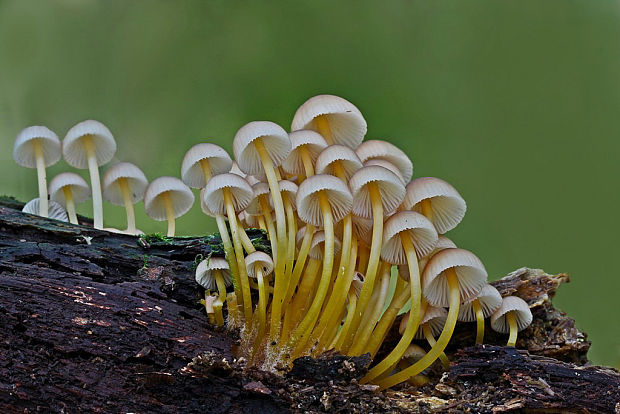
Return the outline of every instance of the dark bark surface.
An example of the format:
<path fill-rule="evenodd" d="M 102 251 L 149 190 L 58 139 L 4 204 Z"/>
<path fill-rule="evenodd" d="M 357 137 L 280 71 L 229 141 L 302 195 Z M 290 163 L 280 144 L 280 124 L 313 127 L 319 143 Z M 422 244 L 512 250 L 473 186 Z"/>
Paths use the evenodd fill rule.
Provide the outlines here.
<path fill-rule="evenodd" d="M 403 385 L 381 394 L 371 386 L 359 386 L 356 380 L 362 376 L 370 362 L 367 357 L 351 358 L 328 354 L 318 359 L 304 358 L 296 361 L 294 369 L 284 377 L 244 367 L 244 361 L 234 358 L 235 335 L 210 328 L 198 302 L 201 293 L 194 281 L 193 270 L 197 260 L 220 248 L 216 237 L 180 238 L 133 237 L 50 220 L 18 212 L 19 203 L 4 199 L 0 204 L 0 412 L 137 412 L 141 413 L 212 412 L 276 413 L 283 412 L 428 412 L 501 412 L 515 410 L 562 410 L 609 413 L 619 409 L 620 375 L 612 369 L 585 366 L 589 343 L 570 318 L 552 306 L 551 300 L 558 286 L 569 279 L 566 275 L 550 276 L 541 271 L 522 269 L 493 284 L 502 292 L 520 295 L 530 304 L 535 319 L 532 326 L 520 334 L 517 349 L 500 347 L 507 339 L 488 330 L 484 341 L 494 345 L 472 347 L 474 325 L 460 326 L 447 352 L 453 362 L 449 373 L 430 370 L 430 382 L 419 388 Z M 267 250 L 268 245 L 259 231 L 250 235 L 258 248 Z"/>

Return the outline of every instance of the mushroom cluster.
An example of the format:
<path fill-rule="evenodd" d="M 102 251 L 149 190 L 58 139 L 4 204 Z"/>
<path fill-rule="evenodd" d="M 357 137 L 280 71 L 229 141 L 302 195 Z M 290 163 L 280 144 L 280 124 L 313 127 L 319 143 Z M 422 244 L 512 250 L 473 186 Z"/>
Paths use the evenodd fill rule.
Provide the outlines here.
<path fill-rule="evenodd" d="M 444 235 L 462 222 L 467 204 L 455 188 L 439 178 L 423 177 L 413 179 L 413 163 L 402 150 L 383 140 L 364 140 L 368 127 L 362 114 L 351 102 L 333 95 L 319 95 L 308 100 L 295 112 L 290 133 L 271 121 L 253 121 L 238 129 L 233 141 L 234 161 L 222 147 L 208 143 L 199 143 L 188 150 L 181 164 L 181 178 L 160 177 L 148 184 L 143 172 L 129 163 L 119 163 L 103 175 L 104 199 L 126 207 L 129 233 L 137 233 L 132 205 L 143 197 L 147 214 L 155 220 L 168 220 L 168 236 L 175 236 L 175 219 L 190 210 L 195 198 L 190 188 L 200 189 L 200 207 L 205 214 L 216 219 L 226 257 L 208 257 L 196 268 L 195 279 L 206 291 L 203 302 L 212 325 L 241 330 L 240 352 L 250 364 L 274 371 L 287 368 L 295 358 L 334 349 L 346 355 L 376 355 L 399 314 L 406 313 L 400 324 L 401 339 L 388 354 L 374 365 L 361 382 L 377 384 L 382 390 L 407 380 L 420 384 L 424 382 L 423 372 L 439 358 L 447 369 L 449 362 L 444 352 L 458 321 L 477 323 L 476 343 L 482 343 L 485 319 L 491 317 L 491 328 L 509 335 L 508 345 L 515 346 L 517 333 L 532 322 L 528 305 L 517 297 L 504 298 L 488 283 L 485 267 L 476 255 L 458 247 Z M 103 227 L 98 166 L 109 161 L 114 153 L 113 139 L 106 127 L 79 124 L 68 132 L 61 151 L 68 163 L 78 168 L 90 168 L 96 226 Z M 16 143 L 16 161 L 39 170 L 39 188 L 45 188 L 45 166 L 58 159 L 60 142 L 50 130 L 23 130 Z M 68 180 L 54 179 L 49 188 L 52 199 L 64 204 L 72 221 L 76 220 L 73 205 L 88 196 L 88 185 L 70 174 Z M 248 228 L 261 228 L 270 240 L 272 256 L 256 250 L 246 232 Z M 430 349 L 426 352 L 411 342 L 416 338 L 426 340 Z M 32 154 L 20 148 L 31 140 Z M 41 215 L 49 207 L 39 204 Z M 388 288 L 396 277 L 395 290 Z M 39 200 L 47 199 L 43 190 Z"/>

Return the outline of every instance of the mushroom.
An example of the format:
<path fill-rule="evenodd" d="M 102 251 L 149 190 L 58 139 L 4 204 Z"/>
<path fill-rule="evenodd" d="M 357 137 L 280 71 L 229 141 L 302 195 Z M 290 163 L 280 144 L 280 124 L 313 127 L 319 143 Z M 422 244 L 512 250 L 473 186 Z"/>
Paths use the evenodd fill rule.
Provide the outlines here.
<path fill-rule="evenodd" d="M 175 219 L 187 213 L 192 207 L 194 200 L 194 196 L 190 188 L 185 185 L 181 180 L 175 177 L 164 176 L 155 179 L 147 186 L 144 196 L 144 202 L 146 214 L 154 220 L 161 221 L 167 220 L 168 224 L 167 236 L 172 238 L 175 234 Z"/>
<path fill-rule="evenodd" d="M 348 303 L 346 316 L 341 328 L 331 343 L 330 348 L 339 349 L 341 348 L 344 341 L 351 326 L 355 313 L 356 304 L 362 289 L 364 281 L 364 275 L 359 272 L 355 272 L 348 291 Z"/>
<path fill-rule="evenodd" d="M 49 207 L 48 214 L 48 218 L 57 220 L 67 222 L 68 220 L 67 214 L 64 208 L 59 203 L 50 200 L 48 206 Z M 35 215 L 39 215 L 40 209 L 40 198 L 36 198 L 23 205 L 22 212 Z"/>
<path fill-rule="evenodd" d="M 401 211 L 390 217 L 385 223 L 381 253 L 382 259 L 389 263 L 399 265 L 407 264 L 408 268 L 407 280 L 410 288 L 411 310 L 412 317 L 396 347 L 386 358 L 370 370 L 364 378 L 364 381 L 370 381 L 386 371 L 398 363 L 414 336 L 422 315 L 421 308 L 421 286 L 418 259 L 427 256 L 437 244 L 438 236 L 433 224 L 421 214 L 411 211 Z M 373 336 L 374 341 L 384 336 L 384 332 L 375 332 Z M 373 349 L 377 347 L 376 343 L 371 340 L 368 348 Z"/>
<path fill-rule="evenodd" d="M 476 339 L 476 344 L 482 344 L 484 335 L 484 319 L 492 315 L 502 304 L 502 298 L 498 291 L 492 285 L 486 284 L 475 298 L 470 301 L 463 303 L 460 308 L 458 317 L 458 321 L 467 322 L 471 322 L 476 321 L 477 328 Z"/>
<path fill-rule="evenodd" d="M 323 227 L 325 241 L 324 246 L 322 273 L 312 305 L 289 340 L 288 345 L 292 349 L 296 347 L 299 342 L 305 342 L 315 323 L 330 285 L 334 259 L 334 225 L 351 212 L 352 196 L 347 186 L 342 180 L 330 175 L 319 174 L 308 178 L 299 186 L 296 202 L 298 214 L 302 221 L 310 225 Z M 326 312 L 333 311 L 325 308 Z"/>
<path fill-rule="evenodd" d="M 223 326 L 224 322 L 222 312 L 222 307 L 227 296 L 226 287 L 232 285 L 232 278 L 230 274 L 228 263 L 225 258 L 217 257 L 213 256 L 200 262 L 196 269 L 195 276 L 197 283 L 207 290 L 212 291 L 218 290 L 218 298 L 214 305 L 215 318 L 217 326 Z"/>
<path fill-rule="evenodd" d="M 407 155 L 400 149 L 394 145 L 386 141 L 378 140 L 369 140 L 362 143 L 355 151 L 363 164 L 367 163 L 369 161 L 384 161 L 388 162 L 396 167 L 406 182 L 410 181 L 413 174 L 413 166 L 411 161 Z M 376 165 L 382 165 L 380 163 Z"/>
<path fill-rule="evenodd" d="M 99 175 L 99 166 L 107 163 L 112 159 L 116 151 L 116 143 L 112 134 L 108 128 L 100 122 L 93 120 L 86 120 L 75 125 L 68 131 L 63 141 L 62 148 L 63 157 L 68 164 L 79 169 L 89 169 L 91 184 L 93 204 L 93 215 L 94 227 L 98 229 L 103 229 L 103 213 L 101 187 Z"/>
<path fill-rule="evenodd" d="M 14 144 L 13 157 L 16 163 L 24 167 L 37 169 L 39 200 L 38 206 L 39 210 L 37 214 L 44 217 L 48 217 L 48 198 L 46 176 L 46 168 L 54 164 L 60 160 L 61 156 L 61 143 L 56 134 L 45 126 L 32 126 L 24 129 L 18 134 Z"/>
<path fill-rule="evenodd" d="M 412 209 L 425 215 L 435 226 L 439 234 L 443 234 L 457 226 L 464 217 L 466 210 L 466 204 L 464 200 L 457 191 L 448 183 L 438 178 L 430 177 L 422 177 L 414 180 L 409 183 L 406 188 L 406 196 L 402 206 L 406 209 Z"/>
<path fill-rule="evenodd" d="M 441 307 L 436 307 L 428 305 L 425 310 L 418 329 L 415 336 L 416 339 L 425 339 L 432 348 L 436 343 L 436 336 L 440 334 L 445 324 L 447 316 L 447 311 Z M 439 357 L 445 369 L 449 369 L 450 362 L 444 352 L 440 352 Z M 399 328 L 399 333 L 401 328 L 405 329 L 404 327 L 407 323 L 410 313 L 408 313 L 401 321 Z"/>
<path fill-rule="evenodd" d="M 207 294 L 207 291 L 205 291 L 205 297 L 203 301 L 207 314 L 209 323 L 212 325 L 217 325 L 217 323 L 215 315 L 215 304 L 218 299 L 219 298 L 215 295 L 211 295 Z"/>
<path fill-rule="evenodd" d="M 254 216 L 262 217 L 265 224 L 273 255 L 274 262 L 277 262 L 277 240 L 276 231 L 272 217 L 272 209 L 269 202 L 269 198 L 270 190 L 268 184 L 261 182 L 257 182 L 252 185 L 253 194 L 253 198 L 249 205 L 245 208 L 247 213 Z"/>
<path fill-rule="evenodd" d="M 103 193 L 103 198 L 109 202 L 116 205 L 124 205 L 126 211 L 127 225 L 127 233 L 132 234 L 136 234 L 137 230 L 135 221 L 134 204 L 143 199 L 148 185 L 148 181 L 142 170 L 135 165 L 127 162 L 122 162 L 109 167 L 103 177 L 102 181 Z"/>
<path fill-rule="evenodd" d="M 272 308 L 270 338 L 272 343 L 280 335 L 281 308 L 282 299 L 286 291 L 286 281 L 284 281 L 286 248 L 286 221 L 282 197 L 278 183 L 279 179 L 275 170 L 288 156 L 291 150 L 291 143 L 285 130 L 275 123 L 264 121 L 253 121 L 238 129 L 233 141 L 233 147 L 235 158 L 241 170 L 247 174 L 255 175 L 264 173 L 268 182 L 273 201 L 276 219 L 276 249 L 274 253 L 275 271 L 274 292 Z"/>
<path fill-rule="evenodd" d="M 380 166 L 361 167 L 351 178 L 349 184 L 353 197 L 352 213 L 358 216 L 373 220 L 372 237 L 368 265 L 365 273 L 366 279 L 356 309 L 356 316 L 353 321 L 352 328 L 348 333 L 348 338 L 345 339 L 343 352 L 347 352 L 353 339 L 353 335 L 358 329 L 364 311 L 370 299 L 374 286 L 380 258 L 383 234 L 383 217 L 393 213 L 402 202 L 405 195 L 405 188 L 399 178 L 392 172 Z"/>
<path fill-rule="evenodd" d="M 233 163 L 229 155 L 224 149 L 217 145 L 210 143 L 199 143 L 190 148 L 186 153 L 183 160 L 181 168 L 181 173 L 182 181 L 191 188 L 203 188 L 213 175 L 216 175 L 230 172 L 232 167 Z"/>
<path fill-rule="evenodd" d="M 282 162 L 282 169 L 286 172 L 292 175 L 297 175 L 304 174 L 306 178 L 314 175 L 314 164 L 318 156 L 327 146 L 325 139 L 317 132 L 310 130 L 300 130 L 289 133 L 292 148 L 290 153 L 286 159 Z"/>
<path fill-rule="evenodd" d="M 87 183 L 82 177 L 74 173 L 68 172 L 57 174 L 50 182 L 49 187 L 50 198 L 66 207 L 69 220 L 72 224 L 79 224 L 76 216 L 75 203 L 80 203 L 88 199 L 91 193 Z"/>
<path fill-rule="evenodd" d="M 348 101 L 342 98 L 332 95 L 318 95 L 309 99 L 298 108 L 292 121 L 291 130 L 308 129 L 316 131 L 321 134 L 328 144 L 342 144 L 354 149 L 361 143 L 367 131 L 367 125 L 365 120 L 358 108 Z"/>
<path fill-rule="evenodd" d="M 259 331 L 255 343 L 257 348 L 262 342 L 264 338 L 266 330 L 266 320 L 267 296 L 264 278 L 273 272 L 273 259 L 264 252 L 256 251 L 255 252 L 248 254 L 245 259 L 245 263 L 248 276 L 257 280 L 258 285 L 259 297 L 257 308 L 259 327 Z"/>
<path fill-rule="evenodd" d="M 203 194 L 203 199 L 207 208 L 215 215 L 220 234 L 227 234 L 228 230 L 223 216 L 227 214 L 232 235 L 232 251 L 230 245 L 224 247 L 229 261 L 236 261 L 237 269 L 232 269 L 233 278 L 235 289 L 240 289 L 241 296 L 237 292 L 237 297 L 243 307 L 246 325 L 249 326 L 252 318 L 252 307 L 248 277 L 244 260 L 244 255 L 239 226 L 237 220 L 237 213 L 247 208 L 253 198 L 253 192 L 246 180 L 238 175 L 230 173 L 215 175 L 208 181 Z"/>
<path fill-rule="evenodd" d="M 533 317 L 530 309 L 527 303 L 519 297 L 513 296 L 508 296 L 503 298 L 501 306 L 491 316 L 491 326 L 494 331 L 501 333 L 509 333 L 508 346 L 515 347 L 518 332 L 526 328 L 531 324 Z"/>
<path fill-rule="evenodd" d="M 444 328 L 436 343 L 425 357 L 410 367 L 398 373 L 377 381 L 377 385 L 382 389 L 388 388 L 403 381 L 412 376 L 417 375 L 433 363 L 444 350 L 450 339 L 455 327 L 461 301 L 466 301 L 476 296 L 486 283 L 487 279 L 487 274 L 483 264 L 473 253 L 462 249 L 454 248 L 448 248 L 434 255 L 427 264 L 422 277 L 424 298 L 432 305 L 438 307 L 449 307 L 447 318 Z"/>

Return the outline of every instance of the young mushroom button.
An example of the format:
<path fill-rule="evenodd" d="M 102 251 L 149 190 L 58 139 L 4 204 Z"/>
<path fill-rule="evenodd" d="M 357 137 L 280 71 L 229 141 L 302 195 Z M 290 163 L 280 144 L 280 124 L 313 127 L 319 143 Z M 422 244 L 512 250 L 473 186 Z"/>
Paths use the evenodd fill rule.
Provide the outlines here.
<path fill-rule="evenodd" d="M 519 297 L 513 296 L 508 296 L 503 298 L 501 306 L 491 316 L 491 326 L 494 331 L 501 333 L 509 333 L 509 338 L 506 346 L 515 346 L 518 332 L 526 328 L 531 324 L 533 317 L 530 309 L 527 303 Z"/>
<path fill-rule="evenodd" d="M 214 304 L 215 319 L 218 326 L 223 326 L 224 322 L 222 312 L 222 307 L 227 295 L 226 288 L 232 284 L 232 279 L 230 274 L 228 262 L 224 258 L 218 257 L 211 257 L 200 262 L 196 269 L 195 276 L 197 283 L 207 290 L 212 291 L 218 290 L 218 299 Z"/>
<path fill-rule="evenodd" d="M 74 173 L 69 172 L 65 172 L 57 175 L 50 181 L 49 190 L 51 200 L 58 202 L 66 208 L 69 220 L 73 224 L 78 224 L 77 216 L 74 204 L 83 202 L 89 198 L 91 194 L 89 186 L 82 177 Z"/>
<path fill-rule="evenodd" d="M 60 160 L 61 156 L 61 143 L 56 134 L 49 129 L 43 126 L 32 126 L 26 128 L 19 133 L 14 144 L 13 157 L 16 163 L 24 167 L 37 169 L 39 197 L 41 201 L 38 205 L 39 210 L 36 214 L 44 217 L 48 217 L 48 198 L 46 176 L 46 168 L 54 164 Z"/>
<path fill-rule="evenodd" d="M 203 188 L 212 176 L 230 172 L 232 167 L 232 161 L 229 155 L 224 149 L 217 145 L 209 143 L 199 143 L 190 148 L 185 155 L 181 167 L 181 176 L 183 182 L 192 188 Z"/>
<path fill-rule="evenodd" d="M 190 188 L 188 187 L 178 178 L 165 176 L 157 178 L 150 183 L 146 189 L 144 197 L 144 203 L 146 214 L 155 220 L 160 221 L 168 221 L 168 230 L 167 235 L 172 238 L 175 234 L 175 219 L 187 213 L 192 207 L 194 200 L 194 196 Z"/>
<path fill-rule="evenodd" d="M 94 227 L 98 229 L 103 229 L 103 213 L 101 187 L 99 175 L 99 166 L 105 164 L 111 160 L 116 151 L 116 143 L 112 134 L 108 128 L 100 122 L 93 120 L 86 120 L 75 125 L 68 131 L 63 141 L 62 150 L 65 161 L 70 165 L 79 169 L 89 169 L 91 184 L 93 203 L 93 213 Z"/>
<path fill-rule="evenodd" d="M 127 225 L 127 232 L 130 234 L 136 234 L 137 230 L 135 221 L 134 204 L 138 202 L 144 198 L 145 191 L 148 185 L 148 181 L 142 170 L 133 164 L 126 162 L 121 162 L 108 168 L 102 179 L 103 194 L 103 198 L 109 202 L 116 205 L 124 205 L 126 211 Z"/>

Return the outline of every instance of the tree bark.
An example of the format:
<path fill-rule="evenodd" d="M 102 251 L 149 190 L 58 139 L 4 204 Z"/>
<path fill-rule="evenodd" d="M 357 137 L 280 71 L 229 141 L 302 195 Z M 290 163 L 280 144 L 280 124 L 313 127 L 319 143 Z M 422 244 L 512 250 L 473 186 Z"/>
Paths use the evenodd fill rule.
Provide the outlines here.
<path fill-rule="evenodd" d="M 587 366 L 588 341 L 569 318 L 550 303 L 558 285 L 569 280 L 567 275 L 552 276 L 536 270 L 521 269 L 494 283 L 502 294 L 518 294 L 530 304 L 535 319 L 531 327 L 520 333 L 516 349 L 499 346 L 508 339 L 487 329 L 484 346 L 471 347 L 476 330 L 470 323 L 460 326 L 447 350 L 453 366 L 443 376 L 437 363 L 429 373 L 430 382 L 419 389 L 405 384 L 383 393 L 357 383 L 371 362 L 367 356 L 351 358 L 329 353 L 317 359 L 303 358 L 296 361 L 293 370 L 284 377 L 244 366 L 244 359 L 236 359 L 233 352 L 238 339 L 234 333 L 211 329 L 199 302 L 202 292 L 194 281 L 193 268 L 202 257 L 222 253 L 218 237 L 180 238 L 135 237 L 93 229 L 83 217 L 79 226 L 20 213 L 20 203 L 5 198 L 0 201 L 0 413 L 53 412 L 248 413 L 313 412 L 504 412 L 514 410 L 596 412 L 607 413 L 619 410 L 620 374 L 609 368 Z M 249 234 L 258 249 L 268 250 L 269 244 L 260 231 Z M 394 336 L 386 341 L 384 352 L 393 344 Z"/>

